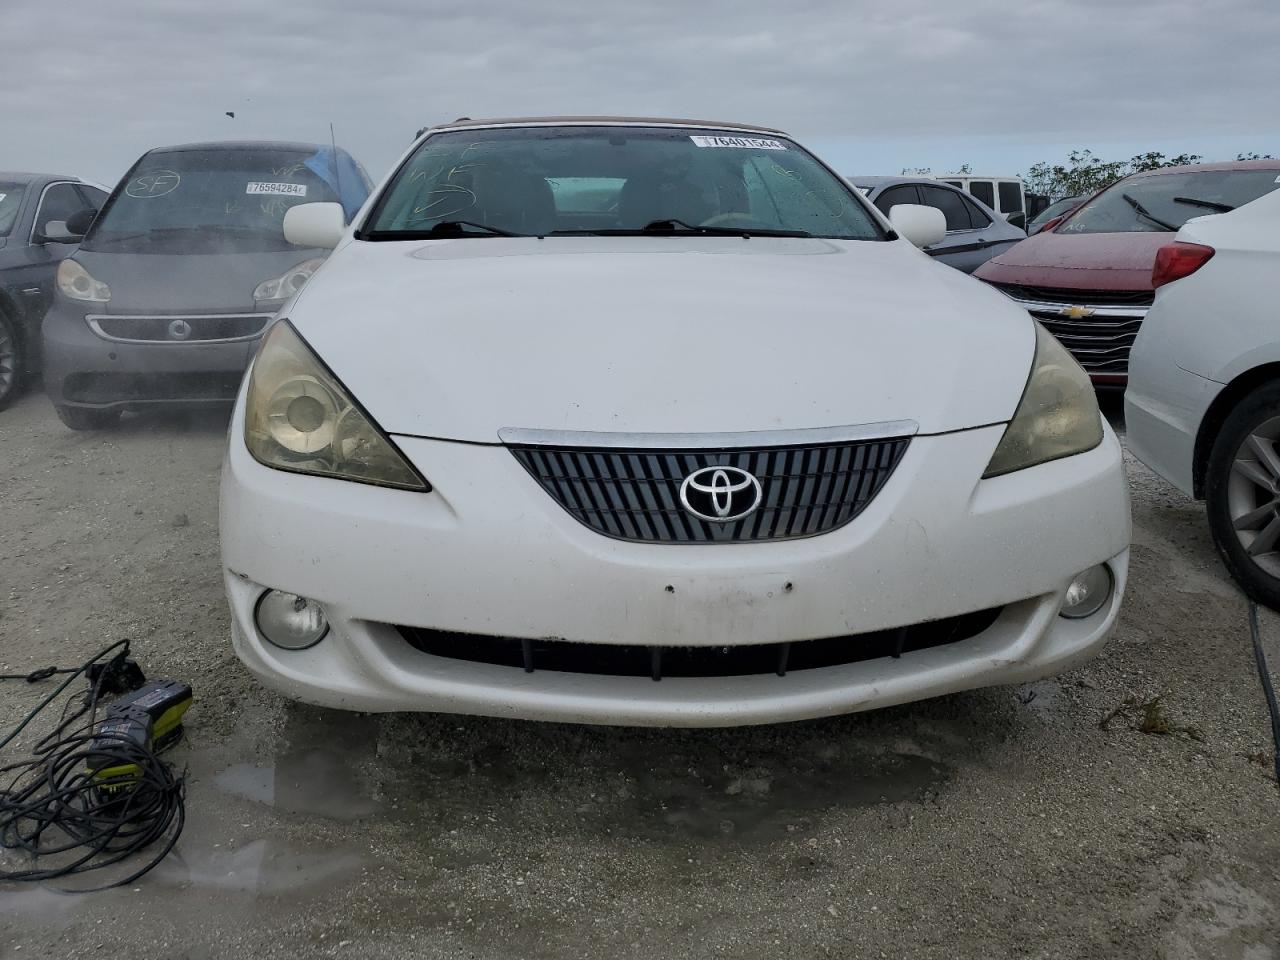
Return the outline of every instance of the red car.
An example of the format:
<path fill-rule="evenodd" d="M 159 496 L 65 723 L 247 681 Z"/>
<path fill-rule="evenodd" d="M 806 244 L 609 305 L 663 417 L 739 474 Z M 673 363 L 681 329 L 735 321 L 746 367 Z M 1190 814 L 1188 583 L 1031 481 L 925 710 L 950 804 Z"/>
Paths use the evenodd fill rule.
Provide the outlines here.
<path fill-rule="evenodd" d="M 1065 345 L 1090 375 L 1096 386 L 1123 388 L 1127 381 L 1129 352 L 1154 294 L 1153 273 L 1158 248 L 1171 242 L 1178 229 L 1191 218 L 1229 211 L 1280 186 L 1280 160 L 1260 160 L 1168 167 L 1129 176 L 1098 193 L 1065 217 L 987 262 L 974 273 L 1022 305 Z"/>

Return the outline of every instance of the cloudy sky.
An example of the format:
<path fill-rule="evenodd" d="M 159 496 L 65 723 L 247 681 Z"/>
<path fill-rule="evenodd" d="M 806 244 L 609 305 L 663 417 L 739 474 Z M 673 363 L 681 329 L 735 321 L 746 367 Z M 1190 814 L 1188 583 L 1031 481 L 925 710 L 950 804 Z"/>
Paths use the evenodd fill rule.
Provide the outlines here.
<path fill-rule="evenodd" d="M 1021 172 L 1035 160 L 1061 158 L 1071 147 L 1088 147 L 1111 159 L 1150 149 L 1230 158 L 1243 149 L 1280 155 L 1280 4 L 1273 0 L 636 0 L 466 0 L 452 4 L 426 0 L 219 0 L 215 3 L 133 0 L 5 0 L 5 80 L 0 86 L 0 168 L 52 170 L 112 183 L 149 146 L 219 138 L 327 140 L 328 123 L 377 180 L 421 126 L 454 118 L 555 113 L 610 113 L 707 117 L 778 125 L 799 136 L 847 173 L 895 173 L 907 166 L 949 170 L 967 161 L 991 173 Z"/>

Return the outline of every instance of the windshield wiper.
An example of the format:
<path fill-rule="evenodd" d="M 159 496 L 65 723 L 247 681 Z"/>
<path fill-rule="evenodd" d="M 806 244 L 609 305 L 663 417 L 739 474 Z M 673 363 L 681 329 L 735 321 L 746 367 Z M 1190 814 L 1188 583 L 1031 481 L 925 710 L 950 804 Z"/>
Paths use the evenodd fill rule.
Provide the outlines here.
<path fill-rule="evenodd" d="M 437 222 L 428 229 L 422 230 L 373 230 L 362 233 L 359 238 L 372 241 L 389 240 L 414 240 L 463 237 L 476 235 L 471 231 L 477 231 L 482 235 L 508 237 L 519 237 L 528 235 L 515 233 L 482 223 L 464 220 L 450 220 Z"/>
<path fill-rule="evenodd" d="M 1213 210 L 1220 212 L 1230 212 L 1237 208 L 1234 205 L 1198 198 L 1178 196 L 1173 198 L 1173 202 L 1187 204 Z"/>
<path fill-rule="evenodd" d="M 1179 227 L 1157 217 L 1152 214 L 1137 200 L 1129 194 L 1121 192 L 1121 196 L 1139 215 L 1171 232 L 1177 232 Z"/>
<path fill-rule="evenodd" d="M 665 218 L 652 221 L 637 229 L 615 229 L 611 228 L 577 231 L 553 231 L 554 234 L 565 235 L 618 236 L 673 235 L 734 236 L 744 238 L 753 236 L 803 238 L 812 236 L 810 232 L 799 230 L 765 229 L 749 228 L 735 228 L 693 225 L 675 218 Z"/>

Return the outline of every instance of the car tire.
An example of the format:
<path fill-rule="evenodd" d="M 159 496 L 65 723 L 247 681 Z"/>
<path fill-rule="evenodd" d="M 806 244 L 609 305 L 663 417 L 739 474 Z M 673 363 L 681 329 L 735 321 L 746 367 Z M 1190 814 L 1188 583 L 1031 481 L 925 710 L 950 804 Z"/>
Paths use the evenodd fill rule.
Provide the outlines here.
<path fill-rule="evenodd" d="M 1235 406 L 1221 426 L 1210 453 L 1205 478 L 1205 496 L 1210 529 L 1217 548 L 1229 572 L 1251 599 L 1280 611 L 1280 380 L 1258 387 Z"/>
<path fill-rule="evenodd" d="M 6 313 L 0 312 L 0 411 L 8 406 L 21 392 L 25 365 L 23 356 L 22 345 L 15 325 Z"/>
<path fill-rule="evenodd" d="M 117 409 L 100 409 L 55 405 L 55 410 L 60 420 L 70 429 L 80 431 L 100 430 L 107 429 L 113 426 L 120 420 L 121 410 Z"/>

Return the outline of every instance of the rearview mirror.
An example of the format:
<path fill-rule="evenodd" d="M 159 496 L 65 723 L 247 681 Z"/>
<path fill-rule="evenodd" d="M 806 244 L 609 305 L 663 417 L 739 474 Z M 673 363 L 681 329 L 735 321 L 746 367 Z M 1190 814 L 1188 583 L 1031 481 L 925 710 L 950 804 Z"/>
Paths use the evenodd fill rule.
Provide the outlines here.
<path fill-rule="evenodd" d="M 67 222 L 59 220 L 52 220 L 45 223 L 44 227 L 40 230 L 36 238 L 39 243 L 79 243 L 83 238 L 83 234 L 76 234 L 69 230 Z"/>
<path fill-rule="evenodd" d="M 917 247 L 924 248 L 934 245 L 945 239 L 946 233 L 946 221 L 942 211 L 933 207 L 915 204 L 898 204 L 891 207 L 889 214 L 889 219 L 895 231 Z"/>
<path fill-rule="evenodd" d="M 334 202 L 312 202 L 296 205 L 288 209 L 283 220 L 283 229 L 286 240 L 296 246 L 329 249 L 335 248 L 346 230 L 345 215 L 341 204 Z"/>

